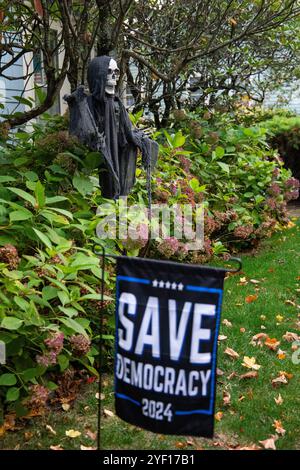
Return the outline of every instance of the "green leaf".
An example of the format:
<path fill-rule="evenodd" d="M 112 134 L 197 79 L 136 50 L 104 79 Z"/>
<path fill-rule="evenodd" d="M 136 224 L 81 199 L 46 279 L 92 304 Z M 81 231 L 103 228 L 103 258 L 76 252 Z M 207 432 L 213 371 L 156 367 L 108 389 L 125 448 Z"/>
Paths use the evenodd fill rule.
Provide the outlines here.
<path fill-rule="evenodd" d="M 36 207 L 36 201 L 34 197 L 28 193 L 23 190 L 18 188 L 8 187 L 7 189 L 16 194 L 23 199 L 24 199 L 32 204 L 33 207 Z"/>
<path fill-rule="evenodd" d="M 74 176 L 72 181 L 74 186 L 82 196 L 84 196 L 90 193 L 92 193 L 93 189 L 93 184 L 87 176 L 77 174 L 77 175 Z"/>
<path fill-rule="evenodd" d="M 33 217 L 33 215 L 30 211 L 25 208 L 24 209 L 11 212 L 9 215 L 10 220 L 11 222 L 18 221 L 27 220 Z"/>
<path fill-rule="evenodd" d="M 26 311 L 29 307 L 29 303 L 23 298 L 19 296 L 14 296 L 14 300 L 17 305 L 23 310 Z"/>
<path fill-rule="evenodd" d="M 36 234 L 45 245 L 50 249 L 52 249 L 52 245 L 51 242 L 47 236 L 37 229 L 33 228 L 33 229 Z"/>
<path fill-rule="evenodd" d="M 229 165 L 223 162 L 219 162 L 219 160 L 217 163 L 222 169 L 224 171 L 229 175 L 230 169 Z"/>
<path fill-rule="evenodd" d="M 0 375 L 0 386 L 11 386 L 16 384 L 17 382 L 17 378 L 16 378 L 15 374 L 7 373 Z"/>
<path fill-rule="evenodd" d="M 18 400 L 20 393 L 19 389 L 16 387 L 12 387 L 8 389 L 6 396 L 6 400 L 9 401 L 14 401 Z"/>
<path fill-rule="evenodd" d="M 70 302 L 70 299 L 68 293 L 64 291 L 59 291 L 57 294 L 57 295 L 61 302 L 64 307 L 65 305 L 66 304 Z"/>
<path fill-rule="evenodd" d="M 47 383 L 47 387 L 49 390 L 53 390 L 52 391 L 57 389 L 58 387 L 58 385 L 51 381 L 48 381 Z"/>
<path fill-rule="evenodd" d="M 46 95 L 46 94 L 43 88 L 38 86 L 35 86 L 35 92 L 39 102 L 39 104 L 41 104 L 45 101 Z"/>
<path fill-rule="evenodd" d="M 60 321 L 66 326 L 76 332 L 85 336 L 85 337 L 89 337 L 84 329 L 77 321 L 70 318 L 59 318 L 59 322 Z"/>
<path fill-rule="evenodd" d="M 78 311 L 74 308 L 70 307 L 66 308 L 66 307 L 59 306 L 58 308 L 69 317 L 71 318 L 78 315 Z"/>
<path fill-rule="evenodd" d="M 69 219 L 73 220 L 73 214 L 71 212 L 64 209 L 53 207 L 48 207 L 48 209 L 52 209 L 51 210 L 59 213 L 60 214 L 64 215 L 66 217 L 71 218 Z"/>
<path fill-rule="evenodd" d="M 25 105 L 30 107 L 31 109 L 33 105 L 33 104 L 30 100 L 25 98 L 21 96 L 16 96 L 18 95 L 12 97 L 18 102 Z"/>
<path fill-rule="evenodd" d="M 54 212 L 45 209 L 39 213 L 42 216 L 51 222 L 51 224 L 55 223 L 57 224 L 68 225 L 69 223 L 68 219 L 67 218 L 62 216 L 62 215 L 57 214 Z"/>
<path fill-rule="evenodd" d="M 65 201 L 69 199 L 63 196 L 55 196 L 53 197 L 46 197 L 46 202 L 47 206 L 49 204 L 53 204 L 59 202 Z"/>
<path fill-rule="evenodd" d="M 61 282 L 56 279 L 48 277 L 48 276 L 45 277 L 49 280 L 48 281 L 52 283 L 68 294 L 68 290 L 66 286 Z"/>
<path fill-rule="evenodd" d="M 22 374 L 22 378 L 25 382 L 29 381 L 33 379 L 39 375 L 38 370 L 37 368 L 30 368 L 25 370 L 20 374 Z"/>
<path fill-rule="evenodd" d="M 20 167 L 28 163 L 29 162 L 29 158 L 27 157 L 22 157 L 15 159 L 13 162 L 14 166 L 16 167 Z"/>
<path fill-rule="evenodd" d="M 1 327 L 10 330 L 16 330 L 20 328 L 23 323 L 23 320 L 21 320 L 18 318 L 10 316 L 11 317 L 6 317 L 2 320 L 1 325 Z"/>
<path fill-rule="evenodd" d="M 85 167 L 90 170 L 93 170 L 99 167 L 99 166 L 102 162 L 103 159 L 101 154 L 99 153 L 101 152 L 90 152 L 85 159 L 84 162 Z"/>
<path fill-rule="evenodd" d="M 60 367 L 61 372 L 68 368 L 69 364 L 69 360 L 66 355 L 61 354 L 57 357 L 58 363 Z"/>
<path fill-rule="evenodd" d="M 30 181 L 34 182 L 38 180 L 38 176 L 35 172 L 31 171 L 28 171 L 24 173 L 25 177 Z"/>
<path fill-rule="evenodd" d="M 225 152 L 224 148 L 220 146 L 217 146 L 215 149 L 215 153 L 218 158 L 222 158 L 224 156 Z"/>
<path fill-rule="evenodd" d="M 52 286 L 45 286 L 42 290 L 42 296 L 44 300 L 49 301 L 47 300 L 51 300 L 56 297 L 57 297 L 58 289 Z"/>
<path fill-rule="evenodd" d="M 3 183 L 16 181 L 16 179 L 14 177 L 10 176 L 4 176 L 0 175 L 0 184 Z"/>
<path fill-rule="evenodd" d="M 35 186 L 35 196 L 38 203 L 39 208 L 43 208 L 45 204 L 45 189 L 41 182 L 39 181 L 38 180 Z"/>
<path fill-rule="evenodd" d="M 177 132 L 173 138 L 172 140 L 172 144 L 174 148 L 182 147 L 184 145 L 186 140 L 185 136 L 183 136 L 181 132 Z"/>

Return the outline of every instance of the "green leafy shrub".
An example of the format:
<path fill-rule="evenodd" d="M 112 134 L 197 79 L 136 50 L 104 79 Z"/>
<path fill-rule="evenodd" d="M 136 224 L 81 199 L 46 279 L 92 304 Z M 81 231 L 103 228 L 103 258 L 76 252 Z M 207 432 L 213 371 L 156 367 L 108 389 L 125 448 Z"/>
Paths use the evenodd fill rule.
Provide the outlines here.
<path fill-rule="evenodd" d="M 277 149 L 284 162 L 284 166 L 290 169 L 295 178 L 300 179 L 300 156 L 299 152 L 300 146 L 300 117 L 296 116 L 292 117 L 276 115 L 271 119 L 261 122 L 260 125 L 266 129 L 268 134 L 268 140 L 272 148 Z"/>
<path fill-rule="evenodd" d="M 298 190 L 297 183 L 283 166 L 276 152 L 268 146 L 264 128 L 237 125 L 231 117 L 204 112 L 199 114 L 185 114 L 184 119 L 174 121 L 173 128 L 152 134 L 160 145 L 160 154 L 157 168 L 152 176 L 153 201 L 168 205 L 189 203 L 196 214 L 198 204 L 202 203 L 205 210 L 205 235 L 204 248 L 189 253 L 183 240 L 178 240 L 172 232 L 168 237 L 159 237 L 148 247 L 147 242 L 147 218 L 134 211 L 125 214 L 126 220 L 135 224 L 139 234 L 136 240 L 129 235 L 126 240 L 113 239 L 99 240 L 95 230 L 101 218 L 95 213 L 100 204 L 109 202 L 107 212 L 113 212 L 115 203 L 103 199 L 98 182 L 97 169 L 101 160 L 99 155 L 81 146 L 65 132 L 65 119 L 48 117 L 45 122 L 35 126 L 32 133 L 20 132 L 10 137 L 0 148 L 0 338 L 6 345 L 7 362 L 0 370 L 0 401 L 3 406 L 15 409 L 19 415 L 26 413 L 26 408 L 43 404 L 49 399 L 49 393 L 55 394 L 60 382 L 59 374 L 65 374 L 71 366 L 85 369 L 91 374 L 97 374 L 97 345 L 99 338 L 99 316 L 104 315 L 106 365 L 110 368 L 112 361 L 112 343 L 115 330 L 112 297 L 112 290 L 114 283 L 114 267 L 108 263 L 105 273 L 105 311 L 101 310 L 100 295 L 102 272 L 99 265 L 99 258 L 92 251 L 94 243 L 104 242 L 107 252 L 176 259 L 197 263 L 206 262 L 215 255 L 227 258 L 230 251 L 257 244 L 259 240 L 269 235 L 281 224 L 287 224 L 286 201 L 295 196 Z M 147 204 L 146 173 L 138 164 L 136 185 L 128 198 L 129 207 L 141 202 Z M 117 210 L 122 213 L 124 209 L 121 204 Z"/>
<path fill-rule="evenodd" d="M 32 406 L 38 395 L 46 401 L 51 390 L 54 394 L 58 384 L 51 377 L 64 372 L 72 365 L 97 375 L 97 344 L 99 337 L 99 319 L 101 308 L 100 299 L 102 272 L 99 266 L 99 258 L 91 250 L 97 222 L 93 208 L 92 195 L 98 187 L 84 172 L 78 172 L 73 177 L 66 173 L 53 185 L 51 164 L 43 167 L 43 183 L 34 171 L 26 171 L 26 165 L 16 166 L 12 157 L 18 149 L 6 149 L 5 153 L 7 173 L 0 177 L 0 339 L 6 346 L 6 364 L 1 367 L 0 382 L 0 404 L 13 408 L 20 414 L 25 414 L 27 408 Z M 105 272 L 105 303 L 106 311 L 111 301 L 111 277 Z M 65 196 L 60 194 L 64 177 L 71 188 Z M 112 326 L 107 322 L 104 340 L 111 342 L 113 337 L 110 333 Z M 107 319 L 111 317 L 108 310 Z"/>
<path fill-rule="evenodd" d="M 170 138 L 162 149 L 159 167 L 161 174 L 157 173 L 154 198 L 160 202 L 172 203 L 185 200 L 193 204 L 203 201 L 205 209 L 205 253 L 186 254 L 185 259 L 200 262 L 210 259 L 214 253 L 226 253 L 227 249 L 235 250 L 251 245 L 256 245 L 260 239 L 270 236 L 278 225 L 288 223 L 286 201 L 297 198 L 299 191 L 299 182 L 292 177 L 290 171 L 284 168 L 277 151 L 270 148 L 267 139 L 268 135 L 264 127 L 247 127 L 234 123 L 231 117 L 205 112 L 200 115 L 189 113 L 184 121 L 175 121 L 173 132 L 179 139 L 182 128 L 188 137 L 175 148 L 170 143 Z M 178 256 L 178 251 L 174 251 L 173 256 Z M 184 144 L 184 150 L 178 146 Z"/>

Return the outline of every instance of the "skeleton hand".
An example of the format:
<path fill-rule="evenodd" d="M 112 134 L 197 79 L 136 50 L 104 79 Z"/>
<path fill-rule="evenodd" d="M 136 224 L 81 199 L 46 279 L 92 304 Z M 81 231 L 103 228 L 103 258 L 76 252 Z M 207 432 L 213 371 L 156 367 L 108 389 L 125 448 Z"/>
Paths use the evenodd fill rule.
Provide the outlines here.
<path fill-rule="evenodd" d="M 151 137 L 154 131 L 154 129 L 152 128 L 147 128 L 143 129 L 140 129 L 144 134 L 146 137 Z"/>

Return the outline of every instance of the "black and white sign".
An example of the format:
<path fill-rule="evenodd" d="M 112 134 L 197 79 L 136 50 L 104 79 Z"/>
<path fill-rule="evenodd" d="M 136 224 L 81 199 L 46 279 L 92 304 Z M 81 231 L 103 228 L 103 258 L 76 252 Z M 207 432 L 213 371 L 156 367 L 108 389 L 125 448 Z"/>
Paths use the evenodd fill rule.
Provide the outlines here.
<path fill-rule="evenodd" d="M 115 395 L 117 415 L 127 422 L 158 433 L 212 437 L 213 433 L 216 377 L 217 343 L 220 319 L 224 276 L 224 271 L 177 263 L 142 259 L 118 258 L 117 265 L 116 340 L 115 375 Z"/>

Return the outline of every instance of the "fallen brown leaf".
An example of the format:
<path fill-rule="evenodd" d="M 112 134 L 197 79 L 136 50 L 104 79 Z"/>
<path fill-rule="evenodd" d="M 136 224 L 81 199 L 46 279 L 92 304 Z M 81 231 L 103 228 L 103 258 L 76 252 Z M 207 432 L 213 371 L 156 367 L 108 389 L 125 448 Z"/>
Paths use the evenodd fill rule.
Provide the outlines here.
<path fill-rule="evenodd" d="M 109 410 L 104 408 L 104 409 L 103 411 L 105 416 L 108 417 L 113 417 L 114 415 L 114 413 L 113 412 Z"/>
<path fill-rule="evenodd" d="M 52 428 L 53 427 L 47 424 L 46 427 L 46 428 L 51 434 L 56 435 L 56 431 Z"/>
<path fill-rule="evenodd" d="M 229 406 L 231 403 L 231 396 L 229 392 L 225 390 L 223 392 L 223 404 L 227 406 Z"/>
<path fill-rule="evenodd" d="M 287 379 L 284 375 L 280 375 L 280 376 L 272 380 L 272 384 L 275 388 L 278 385 L 284 384 L 288 384 L 288 380 Z"/>
<path fill-rule="evenodd" d="M 258 376 L 258 372 L 256 371 L 250 371 L 246 373 L 241 375 L 240 378 L 240 379 L 257 378 Z"/>
<path fill-rule="evenodd" d="M 223 412 L 221 411 L 217 411 L 219 412 L 215 413 L 215 418 L 217 421 L 221 421 L 221 420 L 223 417 Z"/>
<path fill-rule="evenodd" d="M 281 405 L 283 402 L 283 400 L 281 394 L 278 394 L 278 397 L 274 397 L 274 400 L 277 405 Z"/>
<path fill-rule="evenodd" d="M 253 279 L 250 279 L 250 283 L 255 284 L 260 284 L 261 281 Z"/>
<path fill-rule="evenodd" d="M 187 445 L 187 443 L 185 442 L 181 442 L 179 441 L 175 443 L 176 448 L 181 449 L 181 448 L 185 448 Z"/>
<path fill-rule="evenodd" d="M 62 451 L 64 450 L 62 446 L 60 444 L 58 445 L 51 445 L 50 448 L 51 450 L 56 451 Z"/>
<path fill-rule="evenodd" d="M 282 426 L 282 422 L 279 420 L 274 420 L 273 424 L 271 425 L 275 428 L 275 432 L 280 435 L 284 435 L 286 432 L 286 431 Z"/>
<path fill-rule="evenodd" d="M 232 327 L 232 323 L 226 319 L 225 318 L 222 322 L 222 324 L 228 327 Z"/>
<path fill-rule="evenodd" d="M 92 440 L 94 440 L 95 441 L 97 437 L 97 433 L 95 432 L 90 431 L 92 430 L 87 430 L 85 434 L 86 434 L 86 436 Z"/>
<path fill-rule="evenodd" d="M 218 341 L 223 341 L 227 339 L 228 337 L 224 335 L 219 335 L 218 337 Z"/>
<path fill-rule="evenodd" d="M 237 377 L 239 375 L 234 371 L 228 376 L 228 380 L 230 380 L 234 377 Z"/>
<path fill-rule="evenodd" d="M 81 433 L 80 431 L 73 430 L 75 429 L 71 429 L 66 431 L 65 430 L 65 434 L 67 437 L 74 438 L 78 437 L 82 434 Z"/>
<path fill-rule="evenodd" d="M 285 371 L 280 371 L 279 374 L 285 376 L 289 381 L 293 376 L 293 374 L 291 373 L 289 373 Z"/>
<path fill-rule="evenodd" d="M 284 351 L 280 349 L 277 352 L 277 358 L 280 360 L 282 360 L 286 358 L 286 354 L 285 351 Z"/>
<path fill-rule="evenodd" d="M 253 336 L 251 341 L 250 344 L 254 346 L 258 346 L 262 347 L 264 343 L 264 342 L 268 337 L 269 336 L 265 333 L 259 333 Z"/>
<path fill-rule="evenodd" d="M 232 358 L 233 359 L 237 359 L 239 356 L 239 354 L 231 348 L 227 347 L 224 352 L 224 354 L 226 354 Z"/>
<path fill-rule="evenodd" d="M 278 438 L 278 436 L 271 436 L 271 437 L 265 440 L 259 442 L 264 448 L 265 449 L 276 450 L 276 448 L 275 443 Z"/>
<path fill-rule="evenodd" d="M 280 344 L 280 340 L 279 342 L 276 338 L 271 338 L 267 337 L 264 344 L 271 350 L 274 351 L 276 351 Z"/>
<path fill-rule="evenodd" d="M 188 438 L 190 439 L 187 439 L 186 444 L 187 442 L 187 445 L 191 446 L 195 446 L 196 445 L 193 439 L 192 438 Z"/>
<path fill-rule="evenodd" d="M 248 297 L 247 295 L 245 299 L 246 303 L 251 303 L 257 300 L 258 296 L 256 295 L 249 295 Z"/>
<path fill-rule="evenodd" d="M 262 365 L 256 364 L 256 359 L 253 357 L 244 356 L 242 364 L 243 366 L 248 368 L 250 369 L 259 370 L 261 366 Z"/>
<path fill-rule="evenodd" d="M 253 445 L 241 447 L 238 447 L 234 450 L 249 451 L 256 451 L 261 449 L 260 447 L 255 444 L 251 444 Z"/>
<path fill-rule="evenodd" d="M 285 341 L 289 342 L 293 342 L 299 340 L 300 338 L 297 333 L 289 332 L 287 331 L 282 337 Z"/>

